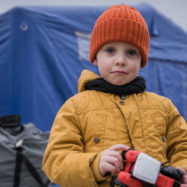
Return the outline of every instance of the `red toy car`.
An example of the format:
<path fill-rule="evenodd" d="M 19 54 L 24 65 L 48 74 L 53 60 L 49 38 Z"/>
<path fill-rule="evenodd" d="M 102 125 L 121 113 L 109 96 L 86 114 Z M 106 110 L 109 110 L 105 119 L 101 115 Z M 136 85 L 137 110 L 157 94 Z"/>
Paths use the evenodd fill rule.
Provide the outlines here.
<path fill-rule="evenodd" d="M 111 187 L 118 187 L 116 186 L 123 187 L 180 187 L 180 182 L 183 177 L 183 173 L 179 170 L 170 166 L 166 166 L 162 167 L 162 165 L 160 162 L 144 153 L 134 150 L 123 151 L 122 155 L 124 159 L 124 168 L 123 170 L 119 172 L 118 176 L 112 177 L 111 184 L 110 182 Z"/>

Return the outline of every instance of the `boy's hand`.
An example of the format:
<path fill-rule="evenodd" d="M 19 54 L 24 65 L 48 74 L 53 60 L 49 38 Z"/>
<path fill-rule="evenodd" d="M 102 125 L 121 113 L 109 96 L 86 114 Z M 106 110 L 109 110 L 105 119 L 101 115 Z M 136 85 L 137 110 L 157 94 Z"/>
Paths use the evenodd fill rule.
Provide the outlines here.
<path fill-rule="evenodd" d="M 183 172 L 183 180 L 181 185 L 179 186 L 182 187 L 187 187 L 187 173 L 184 169 L 180 167 L 175 167 L 178 169 Z"/>
<path fill-rule="evenodd" d="M 110 172 L 112 175 L 118 172 L 122 169 L 123 169 L 123 162 L 121 152 L 120 154 L 119 150 L 128 150 L 129 148 L 128 146 L 121 144 L 116 144 L 107 149 L 103 151 L 100 158 L 99 167 L 99 171 L 101 175 L 102 176 L 103 176 L 107 173 Z"/>

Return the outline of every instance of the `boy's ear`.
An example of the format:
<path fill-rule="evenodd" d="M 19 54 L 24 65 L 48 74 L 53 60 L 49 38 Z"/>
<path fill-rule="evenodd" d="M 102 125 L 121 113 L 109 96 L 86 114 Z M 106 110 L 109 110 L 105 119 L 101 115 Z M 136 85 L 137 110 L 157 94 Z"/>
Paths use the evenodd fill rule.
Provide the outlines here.
<path fill-rule="evenodd" d="M 97 66 L 98 66 L 97 59 L 96 57 L 93 62 L 94 65 Z"/>

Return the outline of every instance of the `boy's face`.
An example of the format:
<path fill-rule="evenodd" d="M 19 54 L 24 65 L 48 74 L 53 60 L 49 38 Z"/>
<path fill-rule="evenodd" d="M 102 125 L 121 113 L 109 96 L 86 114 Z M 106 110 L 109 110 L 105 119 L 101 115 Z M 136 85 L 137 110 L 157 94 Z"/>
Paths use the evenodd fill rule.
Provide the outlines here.
<path fill-rule="evenodd" d="M 138 49 L 132 45 L 127 43 L 121 42 L 113 42 L 105 44 L 100 50 L 99 50 L 93 63 L 94 65 L 98 66 L 98 68 L 102 78 L 103 78 L 108 82 L 114 85 L 123 85 L 128 83 L 135 79 L 139 71 L 141 64 L 141 56 Z"/>

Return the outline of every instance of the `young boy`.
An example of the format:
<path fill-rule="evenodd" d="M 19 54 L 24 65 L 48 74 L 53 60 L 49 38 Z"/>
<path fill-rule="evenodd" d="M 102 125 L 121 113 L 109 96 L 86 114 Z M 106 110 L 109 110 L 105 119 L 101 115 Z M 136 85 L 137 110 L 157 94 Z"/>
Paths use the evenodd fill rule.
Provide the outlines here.
<path fill-rule="evenodd" d="M 170 165 L 174 167 L 181 167 L 184 173 L 183 187 L 187 186 L 187 182 L 185 170 L 187 170 L 187 125 L 169 99 L 145 91 L 145 81 L 142 77 L 138 77 L 138 71 L 146 65 L 148 60 L 149 42 L 149 35 L 147 26 L 143 18 L 137 10 L 126 5 L 117 5 L 109 8 L 100 16 L 96 22 L 91 35 L 90 46 L 90 61 L 98 67 L 101 77 L 87 70 L 82 71 L 78 86 L 79 93 L 68 100 L 60 109 L 53 124 L 49 141 L 43 160 L 43 169 L 51 181 L 65 187 L 109 187 L 111 176 L 119 172 L 122 168 L 122 157 L 119 151 L 126 150 L 130 147 L 143 152 L 153 157 L 163 163 L 170 160 Z"/>

